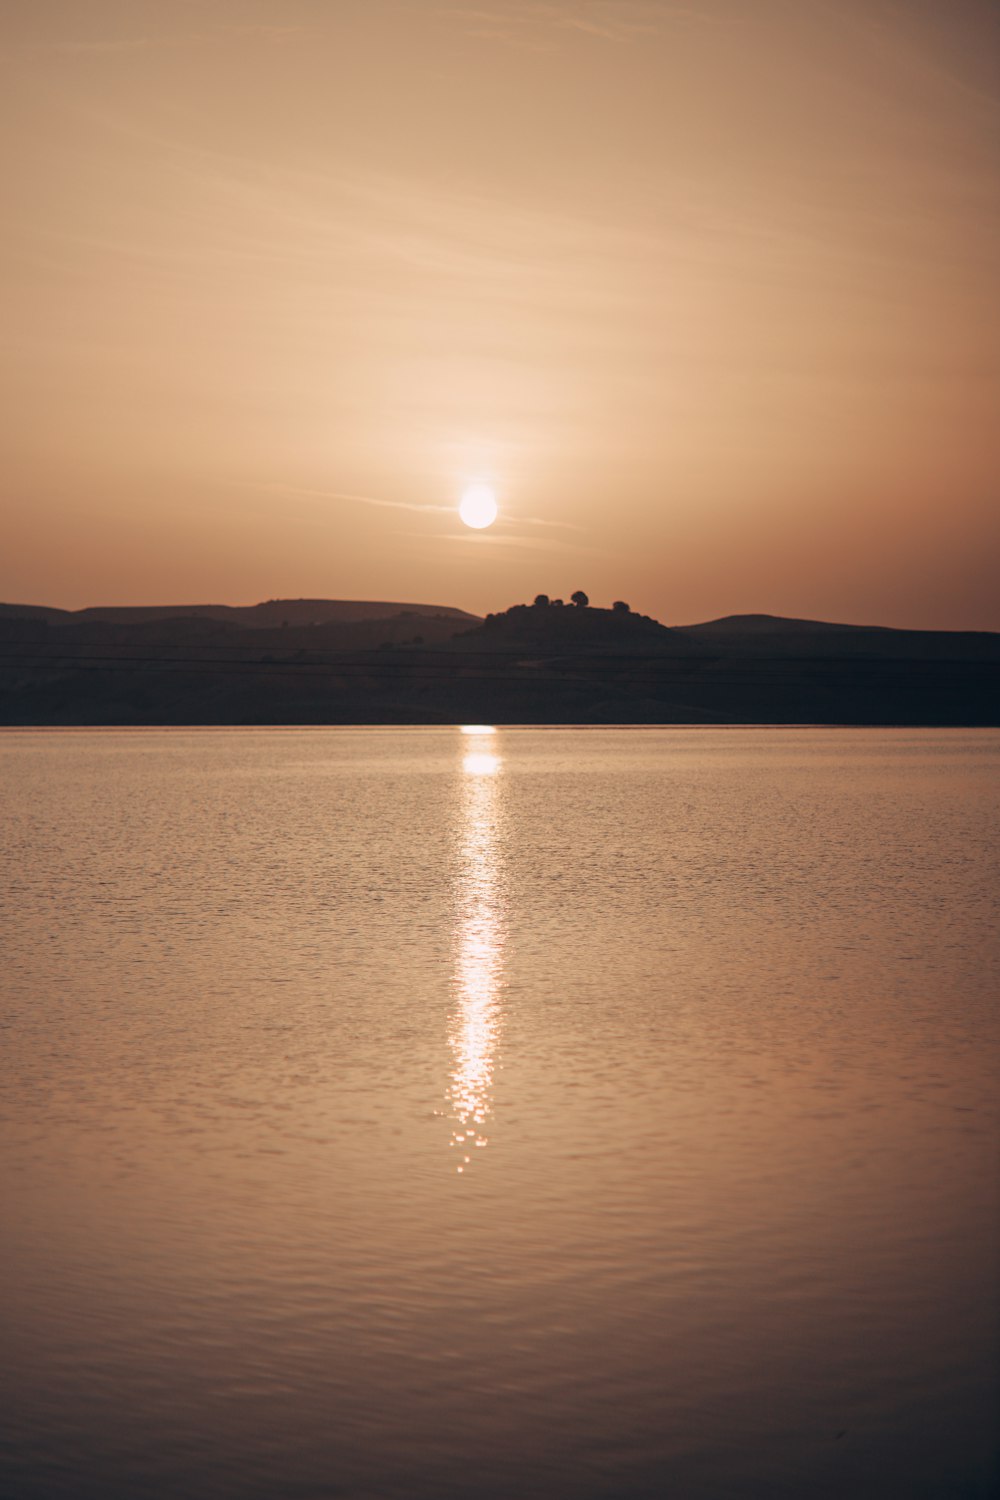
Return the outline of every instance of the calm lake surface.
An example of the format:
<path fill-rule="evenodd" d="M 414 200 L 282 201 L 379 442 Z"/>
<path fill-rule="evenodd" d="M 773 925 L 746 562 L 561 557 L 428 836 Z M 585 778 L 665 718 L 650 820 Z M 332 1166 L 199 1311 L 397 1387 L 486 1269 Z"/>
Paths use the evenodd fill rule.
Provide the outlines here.
<path fill-rule="evenodd" d="M 0 735 L 3 867 L 0 1494 L 22 1500 L 68 1497 L 418 1497 L 988 1497 L 996 1481 L 1000 922 L 1000 734 L 990 731 L 508 729 L 466 734 L 456 729 L 9 731 Z"/>

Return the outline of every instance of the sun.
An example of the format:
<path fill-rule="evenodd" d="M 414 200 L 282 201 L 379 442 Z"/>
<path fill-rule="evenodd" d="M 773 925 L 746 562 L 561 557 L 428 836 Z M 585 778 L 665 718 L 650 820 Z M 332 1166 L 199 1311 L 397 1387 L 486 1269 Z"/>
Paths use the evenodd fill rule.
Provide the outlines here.
<path fill-rule="evenodd" d="M 464 490 L 459 507 L 459 514 L 465 525 L 474 529 L 483 529 L 489 527 L 496 520 L 498 509 L 494 492 L 490 486 L 481 482 L 469 484 Z"/>

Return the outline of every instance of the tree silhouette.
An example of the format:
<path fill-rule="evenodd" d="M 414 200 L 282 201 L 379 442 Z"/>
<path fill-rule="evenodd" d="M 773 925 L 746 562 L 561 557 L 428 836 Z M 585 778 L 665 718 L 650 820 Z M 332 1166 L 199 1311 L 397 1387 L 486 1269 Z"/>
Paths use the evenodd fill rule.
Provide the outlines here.
<path fill-rule="evenodd" d="M 630 613 L 630 607 L 628 603 L 622 600 L 615 600 L 612 606 L 613 611 L 620 613 Z"/>
<path fill-rule="evenodd" d="M 589 604 L 589 599 L 586 593 L 581 590 L 577 590 L 571 596 L 571 602 L 579 608 L 586 608 Z"/>
<path fill-rule="evenodd" d="M 549 606 L 550 602 L 548 595 L 541 593 L 535 597 L 533 602 L 535 607 L 543 608 Z"/>

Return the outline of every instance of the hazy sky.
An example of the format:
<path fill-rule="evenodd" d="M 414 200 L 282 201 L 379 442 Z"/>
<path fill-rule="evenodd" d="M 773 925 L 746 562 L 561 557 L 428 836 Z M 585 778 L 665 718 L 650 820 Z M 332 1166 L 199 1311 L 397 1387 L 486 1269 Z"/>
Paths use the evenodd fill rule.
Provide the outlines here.
<path fill-rule="evenodd" d="M 3 285 L 0 397 L 4 460 L 0 599 L 55 604 L 254 601 L 271 596 L 386 598 L 447 603 L 483 612 L 544 592 L 626 600 L 672 624 L 746 610 L 909 626 L 1000 628 L 1000 298 L 1000 8 L 990 0 L 452 0 L 34 0 L 2 7 Z M 464 481 L 493 482 L 503 517 L 488 534 L 464 531 L 453 512 Z"/>

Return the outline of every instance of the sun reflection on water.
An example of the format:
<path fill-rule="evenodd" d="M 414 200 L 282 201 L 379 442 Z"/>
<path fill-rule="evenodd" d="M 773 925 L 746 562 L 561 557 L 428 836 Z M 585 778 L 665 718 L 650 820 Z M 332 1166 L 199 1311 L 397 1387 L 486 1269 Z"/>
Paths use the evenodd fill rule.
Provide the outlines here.
<path fill-rule="evenodd" d="M 463 769 L 467 776 L 489 776 L 495 774 L 500 765 L 500 758 L 496 754 L 477 752 L 473 752 L 463 757 Z"/>
<path fill-rule="evenodd" d="M 456 896 L 455 963 L 455 1006 L 452 1014 L 449 1039 L 453 1060 L 448 1097 L 453 1124 L 451 1144 L 461 1155 L 456 1169 L 461 1174 L 470 1162 L 472 1150 L 486 1148 L 500 1023 L 500 993 L 505 932 L 500 867 L 499 796 L 501 757 L 492 749 L 493 728 L 469 725 L 462 730 L 472 741 L 462 760 L 462 788 L 463 810 Z"/>

